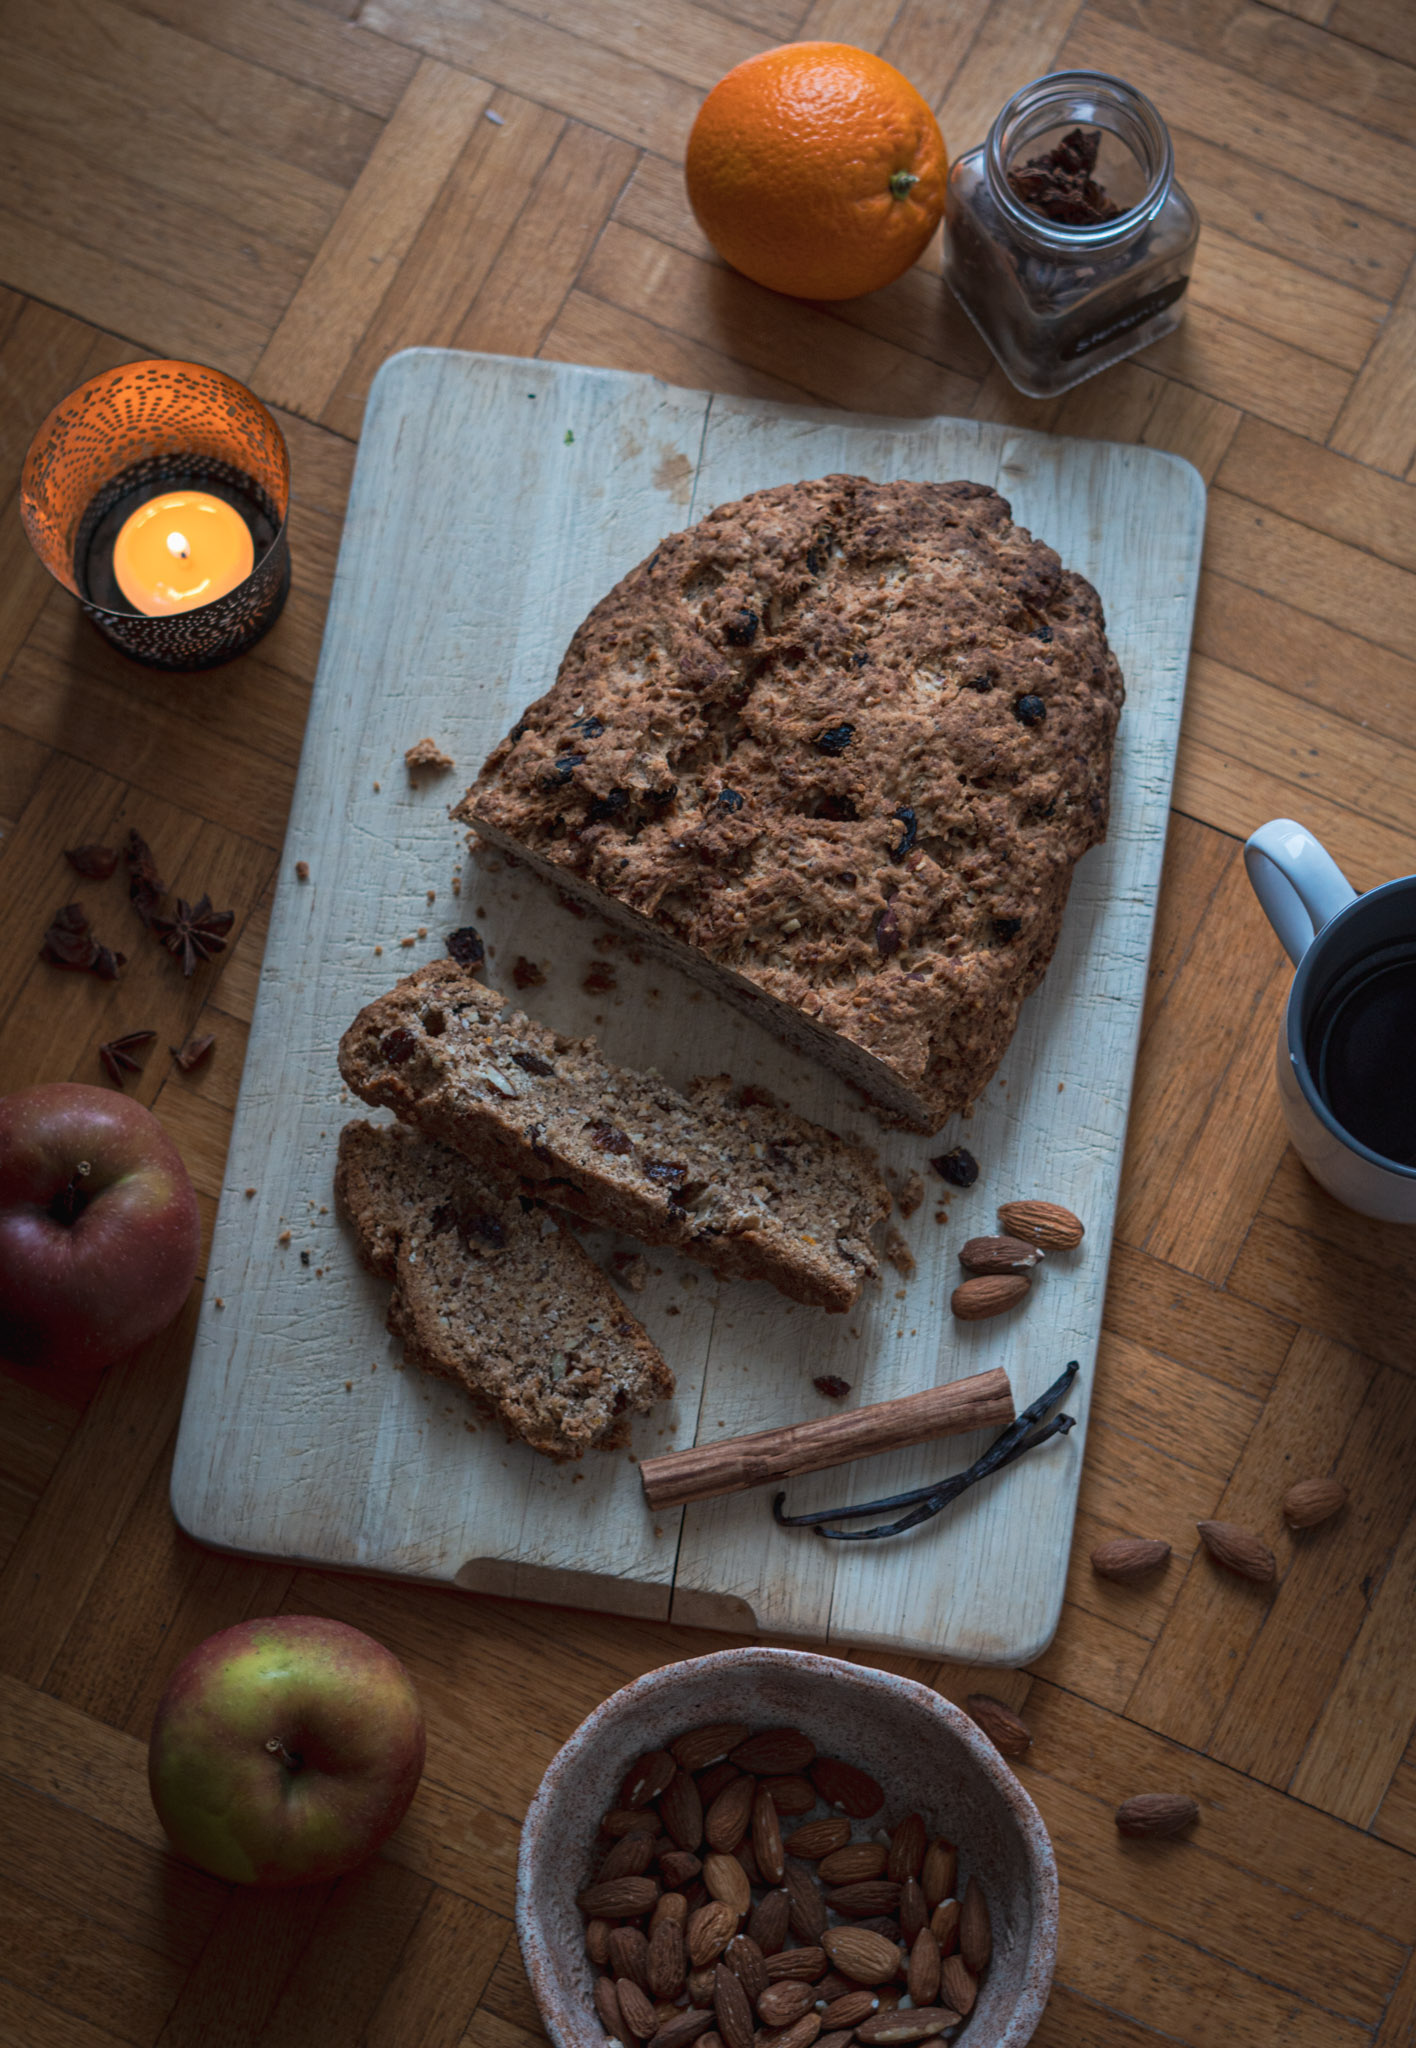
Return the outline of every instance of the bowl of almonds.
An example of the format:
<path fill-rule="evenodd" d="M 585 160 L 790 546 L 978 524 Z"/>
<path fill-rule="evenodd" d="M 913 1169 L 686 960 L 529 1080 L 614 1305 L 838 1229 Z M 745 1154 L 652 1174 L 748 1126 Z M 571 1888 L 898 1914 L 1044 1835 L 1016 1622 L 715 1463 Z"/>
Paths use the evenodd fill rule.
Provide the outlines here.
<path fill-rule="evenodd" d="M 1057 1928 L 1056 1865 L 1041 1817 L 1008 1764 L 976 1724 L 939 1694 L 906 1678 L 809 1652 L 745 1647 L 659 1668 L 621 1689 L 590 1715 L 552 1761 L 525 1819 L 520 1848 L 516 1921 L 524 1960 L 550 2039 L 565 2048 L 901 2048 L 962 2041 L 970 2048 L 1022 2048 L 1039 2024 L 1052 1978 Z"/>

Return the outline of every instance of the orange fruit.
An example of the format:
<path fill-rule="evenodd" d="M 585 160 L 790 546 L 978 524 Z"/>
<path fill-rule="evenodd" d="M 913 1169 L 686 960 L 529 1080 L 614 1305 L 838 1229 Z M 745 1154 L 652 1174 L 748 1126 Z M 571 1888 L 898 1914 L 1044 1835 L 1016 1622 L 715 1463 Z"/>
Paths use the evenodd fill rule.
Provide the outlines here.
<path fill-rule="evenodd" d="M 687 194 L 700 225 L 722 257 L 753 280 L 787 294 L 826 301 L 854 297 L 892 282 L 919 258 L 943 212 L 947 171 L 945 145 L 931 109 L 900 71 L 870 52 L 840 43 L 809 41 L 782 45 L 744 61 L 712 88 L 690 134 L 686 162 Z"/>

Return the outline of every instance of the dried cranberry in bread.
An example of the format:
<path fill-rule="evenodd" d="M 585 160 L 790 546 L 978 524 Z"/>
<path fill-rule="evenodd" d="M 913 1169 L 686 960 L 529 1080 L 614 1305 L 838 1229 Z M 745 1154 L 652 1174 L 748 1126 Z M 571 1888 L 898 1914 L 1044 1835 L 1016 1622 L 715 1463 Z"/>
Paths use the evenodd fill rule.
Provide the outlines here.
<path fill-rule="evenodd" d="M 361 1011 L 340 1043 L 340 1071 L 355 1093 L 579 1217 L 698 1258 L 722 1276 L 765 1280 L 795 1300 L 839 1311 L 853 1306 L 865 1281 L 879 1273 L 870 1231 L 889 1211 L 890 1197 L 869 1153 L 805 1119 L 773 1106 L 731 1107 L 725 1078 L 697 1082 L 682 1095 L 657 1074 L 610 1066 L 592 1039 L 568 1040 L 521 1014 L 450 959 L 431 964 Z"/>
<path fill-rule="evenodd" d="M 412 1363 L 462 1386 L 532 1448 L 556 1460 L 579 1458 L 586 1447 L 613 1448 L 627 1441 L 630 1417 L 674 1393 L 674 1378 L 658 1351 L 599 1268 L 543 1207 L 523 1204 L 473 1163 L 403 1127 L 351 1122 L 340 1133 L 335 1195 L 353 1226 L 362 1262 L 395 1284 L 387 1320 Z"/>
<path fill-rule="evenodd" d="M 573 637 L 552 689 L 525 712 L 454 813 L 485 839 L 514 852 L 863 1089 L 885 1122 L 931 1132 L 981 1094 L 1055 948 L 1074 862 L 1105 834 L 1112 746 L 1124 690 L 1095 590 L 1011 519 L 1009 504 L 989 487 L 835 477 L 758 492 L 669 537 L 595 607 Z"/>

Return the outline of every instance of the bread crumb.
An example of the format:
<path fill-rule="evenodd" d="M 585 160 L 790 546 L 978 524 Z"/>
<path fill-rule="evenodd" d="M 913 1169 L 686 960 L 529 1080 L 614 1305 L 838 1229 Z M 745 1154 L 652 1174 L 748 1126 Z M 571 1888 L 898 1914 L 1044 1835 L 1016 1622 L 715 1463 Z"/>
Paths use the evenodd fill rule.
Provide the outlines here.
<path fill-rule="evenodd" d="M 382 956 L 383 948 L 381 944 L 376 944 L 373 950 L 376 957 Z"/>
<path fill-rule="evenodd" d="M 1057 1092 L 1060 1093 L 1064 1092 L 1065 1086 L 1065 1082 L 1060 1081 L 1057 1085 Z"/>
<path fill-rule="evenodd" d="M 350 1380 L 346 1380 L 344 1384 L 346 1392 L 352 1393 L 353 1382 Z"/>
<path fill-rule="evenodd" d="M 547 977 L 541 968 L 523 956 L 518 956 L 511 969 L 511 978 L 518 989 L 544 985 Z"/>
<path fill-rule="evenodd" d="M 381 781 L 375 780 L 372 785 L 374 793 L 379 793 L 381 790 Z"/>
<path fill-rule="evenodd" d="M 599 963 L 594 963 L 584 976 L 581 986 L 585 992 L 593 994 L 609 993 L 617 989 L 617 980 L 610 968 Z"/>
<path fill-rule="evenodd" d="M 411 948 L 416 942 L 415 938 L 411 936 L 407 936 L 400 940 L 400 946 L 405 949 Z"/>
<path fill-rule="evenodd" d="M 632 1292 L 642 1293 L 647 1283 L 648 1273 L 647 1263 L 641 1254 L 624 1252 L 616 1252 L 611 1259 L 616 1275 Z"/>
<path fill-rule="evenodd" d="M 303 883 L 308 882 L 310 877 L 309 863 L 304 860 L 298 860 L 295 865 L 295 872 L 298 880 Z"/>
<path fill-rule="evenodd" d="M 744 1110 L 754 1107 L 776 1108 L 780 1106 L 778 1099 L 770 1090 L 753 1084 L 746 1084 L 740 1090 L 738 1096 L 738 1106 Z"/>
<path fill-rule="evenodd" d="M 435 904 L 437 893 L 435 888 L 429 888 L 426 893 L 426 899 L 429 904 Z"/>
<path fill-rule="evenodd" d="M 917 1171 L 911 1171 L 893 1189 L 900 1214 L 907 1219 L 921 1207 L 925 1197 L 925 1185 L 922 1175 Z"/>
<path fill-rule="evenodd" d="M 223 1298 L 218 1296 L 214 1298 L 214 1307 L 217 1309 L 224 1309 L 225 1304 Z"/>
<path fill-rule="evenodd" d="M 451 885 L 453 896 L 460 896 L 461 890 L 460 875 L 453 875 Z"/>
<path fill-rule="evenodd" d="M 279 1234 L 278 1243 L 283 1246 L 288 1246 L 292 1240 L 292 1234 L 290 1230 L 286 1229 Z"/>
<path fill-rule="evenodd" d="M 256 1187 L 247 1187 L 244 1192 L 246 1198 L 251 1199 L 256 1195 L 257 1191 Z"/>
<path fill-rule="evenodd" d="M 439 772 L 450 770 L 455 764 L 453 758 L 444 751 L 432 737 L 424 737 L 405 750 L 404 761 L 411 775 L 424 768 Z"/>
<path fill-rule="evenodd" d="M 428 929 L 427 925 L 419 925 L 417 933 L 417 937 L 421 939 L 427 937 Z"/>

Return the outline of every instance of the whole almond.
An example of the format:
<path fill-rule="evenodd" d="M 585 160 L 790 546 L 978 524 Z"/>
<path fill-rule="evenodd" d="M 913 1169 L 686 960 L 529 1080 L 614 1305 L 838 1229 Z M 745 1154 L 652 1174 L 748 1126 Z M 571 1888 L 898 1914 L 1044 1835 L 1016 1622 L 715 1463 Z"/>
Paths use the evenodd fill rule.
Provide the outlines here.
<path fill-rule="evenodd" d="M 796 1828 L 784 1843 L 786 1853 L 804 1860 L 817 1860 L 844 1846 L 851 1838 L 851 1822 L 843 1816 L 834 1816 L 807 1822 Z"/>
<path fill-rule="evenodd" d="M 692 1967 L 687 1974 L 686 1985 L 690 2002 L 694 2006 L 709 2008 L 713 2003 L 716 1963 L 711 1963 L 705 1966 Z"/>
<path fill-rule="evenodd" d="M 757 2015 L 764 2024 L 775 2027 L 791 2026 L 815 2005 L 815 1988 L 809 1983 L 792 1978 L 770 1983 L 757 2000 Z"/>
<path fill-rule="evenodd" d="M 829 1921 L 826 1902 L 820 1889 L 806 1870 L 798 1865 L 789 1865 L 785 1877 L 784 1884 L 789 1906 L 789 1924 L 798 1941 L 807 1945 L 818 1944 Z"/>
<path fill-rule="evenodd" d="M 892 1913 L 900 1904 L 901 1886 L 885 1879 L 875 1879 L 834 1887 L 827 1892 L 826 1903 L 832 1910 L 852 1918 L 864 1918 Z"/>
<path fill-rule="evenodd" d="M 751 1910 L 752 1899 L 751 1886 L 742 1865 L 734 1855 L 711 1851 L 704 1859 L 703 1880 L 711 1897 L 730 1906 L 740 1920 Z"/>
<path fill-rule="evenodd" d="M 823 2031 L 817 2038 L 817 2048 L 848 2048 L 855 2038 L 852 2027 L 829 2032 Z"/>
<path fill-rule="evenodd" d="M 976 1978 L 982 1974 L 992 1954 L 991 1921 L 983 1892 L 976 1878 L 970 1878 L 962 1899 L 959 1926 L 959 1951 L 966 1965 Z"/>
<path fill-rule="evenodd" d="M 752 1886 L 760 1886 L 765 1881 L 759 1868 L 749 1833 L 736 1847 L 731 1853 L 741 1866 Z"/>
<path fill-rule="evenodd" d="M 687 1923 L 686 1942 L 689 1959 L 696 1968 L 704 1968 L 720 1956 L 728 1941 L 737 1930 L 738 1916 L 731 1906 L 719 1900 L 711 1900 L 692 1912 Z"/>
<path fill-rule="evenodd" d="M 686 1895 L 677 1891 L 667 1891 L 658 1899 L 650 1917 L 649 1928 L 651 1941 L 657 1927 L 667 1921 L 679 1929 L 681 1935 L 686 1925 L 689 1910 Z"/>
<path fill-rule="evenodd" d="M 1025 1274 L 979 1275 L 964 1282 L 954 1290 L 951 1296 L 951 1311 L 956 1319 L 968 1321 L 988 1319 L 1006 1312 L 1017 1306 L 1029 1292 L 1030 1282 Z"/>
<path fill-rule="evenodd" d="M 695 1852 L 702 1842 L 704 1813 L 698 1785 L 691 1775 L 680 1768 L 659 1798 L 659 1811 L 665 1829 L 680 1849 Z"/>
<path fill-rule="evenodd" d="M 891 1879 L 903 1883 L 906 1879 L 920 1877 L 927 1846 L 927 1831 L 922 1816 L 912 1811 L 902 1819 L 891 1834 L 887 1865 L 887 1873 Z"/>
<path fill-rule="evenodd" d="M 951 2008 L 943 2006 L 880 2011 L 856 2027 L 856 2039 L 868 2048 L 896 2048 L 896 2044 L 912 2043 L 937 2036 L 958 2023 L 961 2014 Z"/>
<path fill-rule="evenodd" d="M 1334 1477 L 1319 1477 L 1296 1482 L 1283 1497 L 1282 1510 L 1285 1520 L 1294 1529 L 1316 1526 L 1337 1513 L 1345 1506 L 1349 1497 L 1347 1489 Z"/>
<path fill-rule="evenodd" d="M 1072 1249 L 1081 1243 L 1085 1233 L 1083 1224 L 1073 1213 L 1060 1205 L 1044 1201 L 1022 1200 L 1001 1205 L 997 1211 L 999 1220 L 1007 1234 L 1043 1249 Z"/>
<path fill-rule="evenodd" d="M 747 1738 L 749 1730 L 745 1724 L 721 1722 L 705 1725 L 684 1734 L 670 1745 L 671 1751 L 680 1768 L 692 1774 L 726 1758 L 732 1749 Z"/>
<path fill-rule="evenodd" d="M 751 2048 L 755 2027 L 752 2005 L 747 1992 L 739 1977 L 722 1963 L 715 1968 L 714 2009 L 718 2030 L 727 2048 Z"/>
<path fill-rule="evenodd" d="M 808 1778 L 796 1773 L 768 1776 L 762 1780 L 763 1787 L 770 1795 L 780 1817 L 785 1818 L 810 1813 L 817 1803 L 817 1791 Z"/>
<path fill-rule="evenodd" d="M 600 1832 L 608 1837 L 619 1838 L 636 1833 L 646 1834 L 651 1838 L 657 1834 L 659 1825 L 657 1816 L 651 1808 L 630 1809 L 626 1808 L 612 1809 L 603 1816 L 600 1823 Z"/>
<path fill-rule="evenodd" d="M 957 1865 L 957 1851 L 954 1845 L 941 1835 L 933 1841 L 926 1853 L 920 1880 L 926 1904 L 932 1909 L 953 1893 L 956 1879 Z"/>
<path fill-rule="evenodd" d="M 626 2032 L 613 1980 L 607 1976 L 600 1976 L 596 1981 L 593 1992 L 593 2000 L 602 2025 L 610 2037 L 624 2040 Z"/>
<path fill-rule="evenodd" d="M 616 1927 L 611 1934 L 609 1944 L 609 1970 L 616 1980 L 627 1978 L 647 1989 L 648 1975 L 649 1942 L 642 1931 L 636 1927 Z"/>
<path fill-rule="evenodd" d="M 687 1885 L 701 1874 L 702 1864 L 698 1856 L 687 1851 L 669 1850 L 660 1855 L 659 1866 L 662 1882 L 672 1889 Z"/>
<path fill-rule="evenodd" d="M 713 2010 L 690 2007 L 660 2028 L 651 2038 L 649 2048 L 687 2048 L 687 2044 L 697 2040 L 712 2027 L 714 2019 Z"/>
<path fill-rule="evenodd" d="M 1271 1582 L 1276 1574 L 1276 1562 L 1273 1552 L 1255 1534 L 1233 1523 L 1209 1520 L 1197 1523 L 1197 1530 L 1206 1549 L 1216 1562 L 1232 1573 L 1257 1583 Z"/>
<path fill-rule="evenodd" d="M 723 1963 L 738 1977 L 749 2000 L 754 2003 L 769 1981 L 767 1960 L 751 1936 L 739 1934 L 729 1942 L 724 1952 Z"/>
<path fill-rule="evenodd" d="M 820 1944 L 836 1968 L 845 1976 L 862 1985 L 883 1985 L 894 1976 L 899 1966 L 899 1950 L 891 1940 L 870 1930 L 858 1927 L 841 1926 L 828 1928 L 821 1938 Z"/>
<path fill-rule="evenodd" d="M 929 1923 L 930 1929 L 939 1943 L 942 1955 L 948 1956 L 957 1946 L 960 1911 L 960 1902 L 954 1897 L 941 1902 L 934 1910 Z"/>
<path fill-rule="evenodd" d="M 742 1775 L 735 1766 L 725 1758 L 695 1776 L 705 1813 L 724 1788 Z"/>
<path fill-rule="evenodd" d="M 761 1880 L 771 1885 L 781 1884 L 785 1869 L 785 1857 L 778 1812 L 770 1793 L 760 1783 L 755 1791 L 751 1814 L 751 1842 Z"/>
<path fill-rule="evenodd" d="M 677 2000 L 655 2000 L 654 2005 L 657 2026 L 661 2027 L 677 2016 L 681 2008 Z"/>
<path fill-rule="evenodd" d="M 990 1739 L 1002 1755 L 1009 1758 L 1020 1757 L 1030 1746 L 1032 1741 L 1031 1730 L 1006 1702 L 989 1695 L 975 1694 L 967 1696 L 964 1709 Z"/>
<path fill-rule="evenodd" d="M 994 1274 L 1029 1271 L 1046 1255 L 1041 1247 L 1011 1236 L 973 1237 L 961 1247 L 959 1254 L 960 1263 L 974 1274 Z"/>
<path fill-rule="evenodd" d="M 604 1883 L 594 1883 L 577 1896 L 577 1904 L 588 1917 L 609 1920 L 635 1919 L 651 1910 L 659 1895 L 660 1889 L 657 1880 L 646 1875 L 615 1878 Z"/>
<path fill-rule="evenodd" d="M 601 1864 L 597 1875 L 598 1881 L 606 1881 L 617 1877 L 642 1875 L 647 1871 L 654 1858 L 654 1842 L 652 1837 L 642 1832 L 624 1836 L 613 1842 Z"/>
<path fill-rule="evenodd" d="M 875 2010 L 876 1994 L 871 1990 L 862 1988 L 844 1993 L 829 2002 L 822 2012 L 823 2026 L 830 2029 L 851 2029 Z"/>
<path fill-rule="evenodd" d="M 668 1751 L 660 1750 L 643 1755 L 632 1764 L 621 1785 L 617 1802 L 620 1808 L 635 1809 L 642 1808 L 658 1797 L 671 1781 L 677 1768 L 675 1759 Z"/>
<path fill-rule="evenodd" d="M 1194 1823 L 1199 1813 L 1198 1802 L 1185 1794 L 1151 1793 L 1133 1796 L 1116 1809 L 1115 1823 L 1120 1833 L 1133 1837 L 1163 1837 L 1176 1835 Z"/>
<path fill-rule="evenodd" d="M 1122 1535 L 1097 1545 L 1091 1554 L 1092 1569 L 1097 1576 L 1121 1583 L 1136 1582 L 1165 1564 L 1171 1555 L 1171 1546 L 1164 1540 Z"/>
<path fill-rule="evenodd" d="M 704 1820 L 704 1836 L 710 1849 L 719 1852 L 730 1852 L 742 1839 L 748 1828 L 756 1787 L 751 1776 L 741 1775 L 725 1787 L 708 1808 Z"/>
<path fill-rule="evenodd" d="M 761 2048 L 811 2048 L 821 2032 L 821 2020 L 818 2013 L 810 2011 L 789 2026 L 779 2030 L 763 2029 L 756 2038 Z"/>
<path fill-rule="evenodd" d="M 673 1919 L 664 1919 L 653 1928 L 649 1940 L 646 1980 L 646 1988 L 656 2000 L 674 1999 L 683 1988 L 686 1974 L 686 1952 L 683 1928 Z"/>
<path fill-rule="evenodd" d="M 826 1884 L 839 1885 L 884 1875 L 888 1860 L 888 1851 L 883 1844 L 867 1840 L 850 1843 L 820 1859 L 818 1870 L 819 1878 Z"/>
<path fill-rule="evenodd" d="M 885 1794 L 876 1780 L 858 1767 L 839 1759 L 818 1758 L 811 1767 L 810 1777 L 820 1797 L 828 1804 L 859 1820 L 871 1818 L 884 1805 Z"/>
<path fill-rule="evenodd" d="M 919 1932 L 927 1923 L 929 1915 L 923 1892 L 918 1880 L 908 1877 L 901 1886 L 898 1914 L 902 1934 L 907 1943 L 912 1943 Z"/>
<path fill-rule="evenodd" d="M 750 1915 L 747 1931 L 764 1956 L 770 1957 L 784 1946 L 789 1929 L 792 1903 L 790 1894 L 786 1888 L 775 1888 L 766 1892 L 755 1904 Z M 824 1901 L 821 1910 L 821 1922 L 825 1924 Z M 802 1938 L 816 1939 L 814 1934 Z"/>
<path fill-rule="evenodd" d="M 642 1988 L 630 1978 L 618 1978 L 615 1984 L 616 1994 L 625 2025 L 631 2035 L 640 2040 L 646 2040 L 657 2031 L 658 2024 L 653 2003 Z"/>
<path fill-rule="evenodd" d="M 824 1949 L 813 1945 L 785 1949 L 766 1960 L 764 1965 L 768 1979 L 773 1982 L 792 1979 L 815 1983 L 826 1974 L 828 1964 Z"/>
<path fill-rule="evenodd" d="M 611 1923 L 606 1920 L 593 1918 L 587 1923 L 585 1934 L 587 1955 L 600 1971 L 605 1971 L 609 1961 L 609 1938 L 612 1931 Z"/>
<path fill-rule="evenodd" d="M 978 1986 L 977 1979 L 960 1955 L 951 1955 L 942 1962 L 940 1992 L 941 1999 L 962 2014 L 970 2013 L 976 2000 Z"/>
<path fill-rule="evenodd" d="M 939 1943 L 929 1928 L 925 1927 L 919 1931 L 910 1950 L 907 1975 L 907 1986 L 910 1999 L 915 2006 L 928 2006 L 933 2004 L 940 1991 L 941 1977 L 941 1956 Z"/>
<path fill-rule="evenodd" d="M 815 1744 L 800 1731 L 790 1728 L 774 1728 L 760 1731 L 739 1744 L 730 1752 L 730 1760 L 742 1770 L 760 1776 L 795 1773 L 807 1767 L 815 1757 Z"/>

